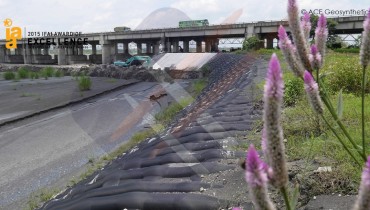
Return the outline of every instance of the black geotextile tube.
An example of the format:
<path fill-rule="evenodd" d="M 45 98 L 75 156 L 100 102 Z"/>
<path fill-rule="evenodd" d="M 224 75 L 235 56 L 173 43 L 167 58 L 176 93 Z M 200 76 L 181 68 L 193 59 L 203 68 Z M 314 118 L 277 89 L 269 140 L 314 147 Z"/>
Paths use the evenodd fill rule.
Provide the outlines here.
<path fill-rule="evenodd" d="M 179 178 L 190 177 L 195 175 L 204 174 L 208 174 L 226 170 L 234 168 L 234 166 L 225 165 L 214 162 L 205 162 L 201 163 L 195 163 L 191 166 L 175 167 L 177 166 L 172 167 L 165 165 L 154 166 L 143 168 L 128 170 L 121 170 L 118 168 L 107 168 L 104 170 L 100 171 L 99 175 L 94 183 L 87 185 L 76 185 L 73 189 L 68 192 L 63 193 L 68 195 L 66 198 L 74 196 L 79 193 L 87 193 L 91 190 L 96 188 L 100 188 L 108 183 L 118 183 L 121 181 L 131 179 L 142 179 L 145 177 L 156 176 L 164 178 Z M 61 200 L 62 203 L 67 200 Z"/>
<path fill-rule="evenodd" d="M 74 202 L 68 203 L 67 202 L 61 203 L 57 203 L 57 201 L 48 203 L 44 208 L 44 210 L 115 210 L 130 209 L 153 210 L 211 210 L 218 209 L 225 201 L 209 196 L 198 194 L 181 193 L 181 194 L 154 193 L 142 192 L 128 192 L 130 193 L 119 194 L 110 196 L 96 197 L 84 199 L 75 203 Z"/>
<path fill-rule="evenodd" d="M 232 85 L 229 92 L 217 100 L 200 116 L 192 121 L 186 129 L 179 133 L 156 136 L 149 141 L 143 142 L 137 145 L 136 149 L 117 159 L 93 176 L 62 193 L 55 199 L 45 204 L 43 209 L 67 209 L 90 209 L 150 209 L 217 209 L 228 206 L 228 201 L 222 201 L 204 194 L 199 194 L 200 188 L 212 188 L 223 187 L 199 183 L 203 180 L 200 175 L 215 173 L 235 168 L 237 166 L 223 164 L 218 160 L 230 158 L 245 157 L 245 152 L 229 152 L 223 149 L 224 144 L 235 145 L 235 140 L 229 141 L 224 139 L 237 135 L 242 135 L 251 129 L 253 120 L 251 116 L 254 101 L 244 95 L 245 86 L 250 83 L 249 72 L 241 76 L 238 80 L 239 87 Z M 211 63 L 213 70 L 210 77 L 210 84 L 205 89 L 210 90 L 237 65 L 244 56 L 217 55 L 218 59 L 214 59 Z M 202 97 L 208 96 L 205 90 L 195 101 L 201 101 Z M 193 107 L 195 103 L 182 112 L 184 116 Z"/>
<path fill-rule="evenodd" d="M 180 155 L 180 153 L 172 153 L 162 156 L 158 156 L 154 158 L 139 158 L 128 160 L 125 161 L 124 165 L 122 165 L 122 169 L 124 170 L 131 169 L 148 167 L 158 165 L 162 165 L 172 163 L 185 163 L 204 162 L 208 160 L 214 159 L 217 158 L 225 158 L 222 154 L 224 150 L 214 149 L 210 149 L 201 151 L 193 152 L 192 151 L 192 155 Z"/>
<path fill-rule="evenodd" d="M 50 202 L 47 206 L 50 210 L 57 207 L 62 209 L 66 208 L 70 206 L 74 206 L 83 201 L 90 198 L 103 197 L 109 198 L 111 196 L 117 195 L 125 193 L 136 192 L 172 192 L 176 192 L 180 193 L 189 192 L 199 191 L 200 187 L 208 188 L 210 185 L 198 181 L 194 182 L 166 183 L 155 182 L 138 180 L 126 180 L 121 182 L 114 186 L 94 189 L 84 193 L 75 194 L 74 196 L 63 202 L 53 201 L 55 202 Z M 212 187 L 220 188 L 221 186 L 216 185 Z"/>

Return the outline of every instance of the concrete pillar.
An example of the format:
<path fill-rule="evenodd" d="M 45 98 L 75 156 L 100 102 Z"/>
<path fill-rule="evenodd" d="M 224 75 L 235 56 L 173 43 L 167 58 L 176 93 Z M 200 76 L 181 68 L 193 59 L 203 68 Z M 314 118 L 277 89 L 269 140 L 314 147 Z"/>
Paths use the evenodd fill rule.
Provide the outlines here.
<path fill-rule="evenodd" d="M 73 51 L 74 51 L 73 47 L 69 46 L 67 48 L 67 55 L 73 55 L 74 54 Z"/>
<path fill-rule="evenodd" d="M 6 50 L 5 45 L 1 45 L 0 48 L 0 63 L 6 62 L 5 61 Z"/>
<path fill-rule="evenodd" d="M 185 53 L 189 53 L 189 40 L 184 40 L 183 43 L 183 52 Z"/>
<path fill-rule="evenodd" d="M 266 46 L 267 49 L 273 49 L 273 38 L 269 37 L 265 40 L 267 41 Z"/>
<path fill-rule="evenodd" d="M 47 46 L 43 48 L 43 55 L 49 55 L 49 46 Z"/>
<path fill-rule="evenodd" d="M 141 42 L 137 42 L 137 53 L 138 55 L 142 54 L 142 43 Z"/>
<path fill-rule="evenodd" d="M 211 52 L 211 47 L 212 43 L 211 40 L 207 40 L 205 43 L 205 52 Z"/>
<path fill-rule="evenodd" d="M 110 64 L 111 62 L 111 50 L 112 46 L 109 44 L 103 44 L 102 47 L 102 64 Z"/>
<path fill-rule="evenodd" d="M 22 47 L 22 45 L 17 45 L 17 48 L 15 50 L 15 55 L 21 55 Z"/>
<path fill-rule="evenodd" d="M 90 44 L 92 45 L 92 55 L 96 55 L 96 44 L 94 43 Z"/>
<path fill-rule="evenodd" d="M 248 24 L 246 31 L 248 33 L 245 34 L 245 38 L 249 38 L 255 35 L 254 30 L 254 26 L 255 25 L 251 24 L 249 26 Z"/>
<path fill-rule="evenodd" d="M 33 55 L 40 55 L 41 53 L 41 49 L 37 47 L 38 48 L 33 48 Z"/>
<path fill-rule="evenodd" d="M 23 55 L 24 57 L 24 63 L 27 64 L 31 64 L 32 62 L 32 49 L 27 45 L 26 44 Z"/>
<path fill-rule="evenodd" d="M 197 53 L 201 53 L 202 51 L 202 41 L 201 40 L 197 40 L 196 43 L 196 51 Z"/>
<path fill-rule="evenodd" d="M 166 42 L 165 52 L 166 51 L 168 53 L 172 52 L 171 49 L 171 42 L 167 41 L 169 42 Z"/>
<path fill-rule="evenodd" d="M 58 50 L 58 65 L 64 65 L 68 64 L 66 62 L 66 50 L 67 49 L 63 48 L 63 46 L 59 46 L 57 52 Z"/>
<path fill-rule="evenodd" d="M 84 46 L 83 45 L 79 45 L 77 49 L 78 53 L 78 55 L 83 55 L 83 50 Z"/>
<path fill-rule="evenodd" d="M 124 44 L 123 42 L 124 54 L 129 54 L 129 44 L 130 43 L 126 42 Z"/>
<path fill-rule="evenodd" d="M 146 54 L 148 54 L 152 53 L 152 48 L 151 50 L 152 46 L 150 43 L 145 43 L 146 49 Z"/>
<path fill-rule="evenodd" d="M 102 64 L 109 64 L 113 61 L 112 56 L 112 47 L 113 47 L 111 43 L 106 36 L 102 35 L 100 37 L 99 44 L 101 45 L 102 53 Z"/>
<path fill-rule="evenodd" d="M 219 41 L 220 40 L 216 39 L 212 41 L 211 44 L 211 53 L 213 51 L 214 52 L 218 52 L 218 49 Z"/>
<path fill-rule="evenodd" d="M 111 50 L 111 54 L 114 58 L 116 54 L 117 56 L 118 52 L 118 43 L 114 42 L 111 43 L 112 47 Z"/>
<path fill-rule="evenodd" d="M 151 43 L 146 43 L 146 52 L 147 54 L 151 54 L 152 53 L 151 48 Z"/>
<path fill-rule="evenodd" d="M 160 43 L 158 42 L 154 44 L 154 54 L 157 54 L 155 55 L 159 54 L 160 50 L 159 52 Z"/>
<path fill-rule="evenodd" d="M 177 53 L 179 50 L 179 42 L 178 41 L 174 41 L 173 44 L 173 53 Z"/>

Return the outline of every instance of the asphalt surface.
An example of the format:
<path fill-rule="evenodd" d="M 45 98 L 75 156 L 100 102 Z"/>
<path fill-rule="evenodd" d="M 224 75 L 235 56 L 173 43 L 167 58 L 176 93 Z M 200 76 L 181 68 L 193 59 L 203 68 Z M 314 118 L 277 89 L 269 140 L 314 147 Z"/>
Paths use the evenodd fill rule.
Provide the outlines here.
<path fill-rule="evenodd" d="M 163 87 L 178 99 L 187 94 L 182 87 L 187 86 L 189 82 L 182 82 L 170 84 L 161 84 L 150 82 L 140 82 L 99 97 L 96 97 L 86 101 L 32 117 L 18 122 L 0 127 L 0 209 L 22 209 L 30 194 L 40 188 L 54 186 L 59 180 L 69 180 L 83 168 L 90 159 L 98 157 L 110 152 L 129 139 L 132 134 L 151 123 L 153 119 L 152 115 L 174 99 L 169 95 L 160 99 L 156 102 L 150 101 L 149 96 Z M 64 86 L 71 83 L 69 78 L 60 79 L 61 83 L 52 87 Z M 67 86 L 62 91 L 75 89 Z M 125 123 L 129 117 L 130 124 Z M 2 100 L 1 103 L 11 103 Z M 133 117 L 133 113 L 140 115 Z M 6 111 L 1 108 L 1 113 Z M 46 90 L 45 94 L 52 90 Z M 42 82 L 53 82 L 50 80 Z M 68 93 L 65 98 L 69 98 Z"/>
<path fill-rule="evenodd" d="M 47 80 L 41 78 L 36 80 L 24 79 L 17 82 L 4 80 L 0 75 L 0 126 L 5 123 L 26 117 L 49 109 L 66 105 L 72 102 L 80 101 L 104 92 L 122 87 L 138 82 L 138 80 L 128 80 L 104 78 L 92 77 L 92 85 L 91 90 L 81 92 L 78 88 L 78 83 L 72 77 L 68 76 L 58 78 L 52 77 Z"/>
<path fill-rule="evenodd" d="M 235 150 L 236 146 L 249 141 L 239 137 L 243 136 L 253 129 L 253 122 L 261 117 L 261 110 L 256 100 L 261 91 L 256 88 L 256 82 L 261 81 L 266 71 L 266 62 L 245 56 L 233 56 L 231 65 L 223 66 L 222 59 L 230 59 L 226 57 L 219 57 L 214 60 L 214 75 L 210 77 L 213 82 L 192 106 L 188 107 L 183 115 L 167 132 L 142 142 L 128 153 L 121 156 L 103 169 L 82 182 L 60 194 L 54 199 L 44 205 L 42 209 L 71 209 L 88 210 L 109 209 L 114 210 L 133 209 L 225 209 L 235 206 L 242 206 L 247 209 L 251 209 L 246 186 L 243 180 L 243 171 L 237 163 L 238 158 L 244 159 L 245 151 Z"/>

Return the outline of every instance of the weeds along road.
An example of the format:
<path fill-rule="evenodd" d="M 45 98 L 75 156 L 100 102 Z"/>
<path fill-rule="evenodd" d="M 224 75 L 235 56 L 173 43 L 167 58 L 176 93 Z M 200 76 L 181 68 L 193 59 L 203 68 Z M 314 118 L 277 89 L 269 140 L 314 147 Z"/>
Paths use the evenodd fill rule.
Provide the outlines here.
<path fill-rule="evenodd" d="M 152 115 L 160 110 L 160 105 L 173 100 L 172 96 L 179 97 L 183 96 L 184 91 L 181 86 L 186 86 L 189 82 L 182 82 L 171 84 L 164 84 L 166 89 L 170 94 L 157 102 L 149 101 L 149 95 L 157 90 L 162 88 L 163 84 L 148 82 L 141 82 L 103 96 L 61 109 L 43 114 L 15 123 L 0 127 L 0 209 L 22 209 L 30 194 L 40 188 L 54 186 L 63 179 L 65 183 L 81 171 L 82 167 L 92 159 L 110 152 L 123 142 L 129 139 L 132 134 L 141 129 L 152 120 Z M 127 117 L 132 117 L 129 124 L 124 123 Z M 125 124 L 125 130 L 121 126 Z"/>

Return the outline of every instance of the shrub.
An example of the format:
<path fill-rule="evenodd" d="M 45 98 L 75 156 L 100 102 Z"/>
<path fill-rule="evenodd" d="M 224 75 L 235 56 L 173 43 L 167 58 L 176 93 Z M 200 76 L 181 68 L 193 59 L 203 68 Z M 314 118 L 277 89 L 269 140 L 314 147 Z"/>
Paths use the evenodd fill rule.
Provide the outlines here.
<path fill-rule="evenodd" d="M 18 67 L 18 77 L 21 79 L 25 79 L 29 77 L 29 70 L 24 67 L 20 67 L 19 69 Z"/>
<path fill-rule="evenodd" d="M 16 78 L 16 76 L 14 72 L 5 72 L 3 76 L 5 80 L 12 80 Z"/>
<path fill-rule="evenodd" d="M 285 84 L 285 88 L 284 92 L 285 92 L 284 98 L 284 102 L 286 106 L 292 106 L 296 104 L 301 98 L 303 94 L 303 81 L 300 79 L 296 77 L 290 79 L 286 79 Z"/>
<path fill-rule="evenodd" d="M 196 96 L 200 94 L 207 85 L 208 84 L 207 80 L 203 79 L 199 79 L 195 81 L 194 81 L 192 86 Z"/>
<path fill-rule="evenodd" d="M 60 78 L 58 77 L 63 77 L 64 75 L 63 71 L 59 70 L 55 71 L 55 72 L 54 76 Z"/>
<path fill-rule="evenodd" d="M 42 69 L 41 72 L 42 77 L 45 77 L 43 78 L 48 79 L 48 77 L 52 77 L 54 74 L 54 68 L 52 67 L 46 67 Z"/>
<path fill-rule="evenodd" d="M 39 74 L 36 72 L 30 72 L 29 77 L 32 79 L 38 79 L 39 78 Z"/>
<path fill-rule="evenodd" d="M 90 77 L 82 76 L 78 79 L 79 90 L 80 89 L 82 91 L 90 90 L 92 82 L 91 81 Z"/>
<path fill-rule="evenodd" d="M 256 36 L 251 36 L 253 37 L 246 38 L 243 43 L 243 50 L 256 50 L 262 45 L 263 41 L 258 39 Z"/>
<path fill-rule="evenodd" d="M 179 112 L 192 102 L 194 100 L 190 97 L 186 97 L 179 100 L 179 102 L 175 102 L 169 105 L 165 110 L 161 112 L 156 114 L 154 117 L 156 121 L 160 123 L 165 125 L 169 124 L 177 113 Z"/>
<path fill-rule="evenodd" d="M 338 53 L 334 53 L 328 55 L 326 60 L 328 65 L 325 65 L 323 71 L 327 73 L 327 77 L 325 78 L 326 88 L 327 86 L 331 92 L 336 92 L 342 89 L 346 93 L 352 93 L 358 96 L 361 92 L 361 86 L 362 76 L 362 68 L 358 61 L 358 55 L 351 55 Z M 370 87 L 369 76 L 366 89 L 366 92 L 369 93 L 370 91 Z"/>
<path fill-rule="evenodd" d="M 334 52 L 343 53 L 354 53 L 359 54 L 360 50 L 359 48 L 340 48 L 336 49 L 333 49 Z"/>

